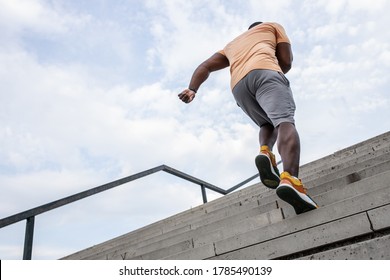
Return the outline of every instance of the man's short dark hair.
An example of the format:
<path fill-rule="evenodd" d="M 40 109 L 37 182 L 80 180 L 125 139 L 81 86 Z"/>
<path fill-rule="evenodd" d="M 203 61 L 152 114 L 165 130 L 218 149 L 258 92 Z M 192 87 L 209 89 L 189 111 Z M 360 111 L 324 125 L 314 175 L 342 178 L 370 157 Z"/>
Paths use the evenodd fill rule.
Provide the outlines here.
<path fill-rule="evenodd" d="M 254 27 L 255 26 L 256 26 L 262 23 L 263 22 L 255 22 L 249 26 L 248 30 Z"/>

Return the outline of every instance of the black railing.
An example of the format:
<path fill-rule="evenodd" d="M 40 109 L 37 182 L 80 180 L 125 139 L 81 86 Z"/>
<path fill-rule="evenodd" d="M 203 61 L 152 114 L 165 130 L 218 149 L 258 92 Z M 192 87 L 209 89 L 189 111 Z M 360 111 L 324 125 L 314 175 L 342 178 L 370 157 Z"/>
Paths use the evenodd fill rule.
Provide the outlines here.
<path fill-rule="evenodd" d="M 31 260 L 34 230 L 35 217 L 38 215 L 60 207 L 96 194 L 116 187 L 152 174 L 161 171 L 163 171 L 196 184 L 200 185 L 203 201 L 205 204 L 207 202 L 206 189 L 216 192 L 223 195 L 230 193 L 246 184 L 259 176 L 258 173 L 240 183 L 226 190 L 220 188 L 197 178 L 165 165 L 162 165 L 109 183 L 54 201 L 40 206 L 2 219 L 0 221 L 0 228 L 2 228 L 26 219 L 26 225 L 24 246 L 23 259 L 26 260 Z"/>

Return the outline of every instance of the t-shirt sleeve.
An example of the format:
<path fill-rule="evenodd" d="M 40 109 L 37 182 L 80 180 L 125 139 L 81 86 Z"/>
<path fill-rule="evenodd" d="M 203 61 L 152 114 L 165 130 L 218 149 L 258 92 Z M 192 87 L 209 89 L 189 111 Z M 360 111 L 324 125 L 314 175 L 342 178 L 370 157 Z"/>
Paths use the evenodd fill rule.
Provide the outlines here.
<path fill-rule="evenodd" d="M 226 56 L 225 51 L 223 50 L 221 50 L 216 53 L 219 53 L 223 55 Z"/>
<path fill-rule="evenodd" d="M 274 23 L 275 32 L 276 38 L 276 44 L 284 42 L 292 44 L 291 43 L 284 29 L 280 24 L 276 23 Z"/>

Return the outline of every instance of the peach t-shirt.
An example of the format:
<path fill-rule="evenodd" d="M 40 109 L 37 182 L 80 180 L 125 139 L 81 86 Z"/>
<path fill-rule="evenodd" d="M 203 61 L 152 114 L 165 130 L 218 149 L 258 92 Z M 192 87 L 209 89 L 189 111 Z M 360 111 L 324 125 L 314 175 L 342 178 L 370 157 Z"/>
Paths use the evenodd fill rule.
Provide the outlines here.
<path fill-rule="evenodd" d="M 277 44 L 283 42 L 291 43 L 290 42 L 283 27 L 277 23 L 270 23 L 266 22 L 254 27 L 245 32 L 226 45 L 224 49 L 218 52 L 220 53 L 228 58 L 230 66 L 231 80 L 231 88 L 233 89 L 236 84 L 251 71 L 255 69 L 267 69 L 282 72 L 275 53 Z"/>

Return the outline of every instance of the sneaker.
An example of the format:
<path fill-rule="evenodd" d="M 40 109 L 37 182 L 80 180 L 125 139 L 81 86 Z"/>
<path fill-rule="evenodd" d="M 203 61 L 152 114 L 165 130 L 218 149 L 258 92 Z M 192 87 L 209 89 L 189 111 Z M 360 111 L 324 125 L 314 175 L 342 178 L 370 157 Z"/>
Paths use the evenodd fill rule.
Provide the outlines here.
<path fill-rule="evenodd" d="M 270 188 L 275 189 L 279 186 L 280 180 L 279 170 L 278 170 L 275 158 L 275 155 L 269 150 L 268 146 L 262 146 L 261 149 L 260 154 L 256 157 L 255 162 L 257 169 L 258 169 L 261 181 L 265 186 Z"/>
<path fill-rule="evenodd" d="M 306 190 L 302 183 L 300 179 L 292 176 L 287 172 L 283 172 L 281 175 L 281 180 L 279 185 L 276 190 L 278 197 L 285 201 L 294 207 L 296 214 L 300 214 L 312 210 L 317 209 L 318 205 L 307 195 Z"/>

